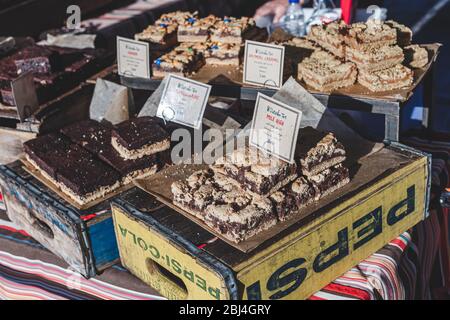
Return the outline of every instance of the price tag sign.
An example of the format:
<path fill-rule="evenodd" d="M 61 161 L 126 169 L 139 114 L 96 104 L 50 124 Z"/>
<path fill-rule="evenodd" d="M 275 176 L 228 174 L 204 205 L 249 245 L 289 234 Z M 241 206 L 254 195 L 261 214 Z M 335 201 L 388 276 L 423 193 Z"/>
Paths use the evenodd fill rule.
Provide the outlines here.
<path fill-rule="evenodd" d="M 166 83 L 157 111 L 157 116 L 167 121 L 173 122 L 188 126 L 198 130 L 202 123 L 203 116 L 212 86 L 195 81 L 178 76 L 172 75 L 168 75 Z"/>
<path fill-rule="evenodd" d="M 117 50 L 118 72 L 121 76 L 144 78 L 150 78 L 150 61 L 149 44 L 144 42 L 138 41 L 133 40 L 121 37 L 117 37 Z"/>
<path fill-rule="evenodd" d="M 282 46 L 246 40 L 245 45 L 244 67 L 243 76 L 243 82 L 247 84 L 256 85 L 279 89 L 282 85 L 284 65 L 285 48 Z"/>
<path fill-rule="evenodd" d="M 300 110 L 296 109 L 260 93 L 258 93 L 250 133 L 250 145 L 251 145 L 267 153 L 287 162 L 293 163 L 302 114 Z"/>

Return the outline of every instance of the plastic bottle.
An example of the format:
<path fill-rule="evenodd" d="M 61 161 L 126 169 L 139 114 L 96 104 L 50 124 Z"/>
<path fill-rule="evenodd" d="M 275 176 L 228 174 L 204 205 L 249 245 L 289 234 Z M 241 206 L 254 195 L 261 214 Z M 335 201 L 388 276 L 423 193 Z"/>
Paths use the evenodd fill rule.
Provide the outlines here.
<path fill-rule="evenodd" d="M 300 0 L 289 0 L 289 5 L 282 21 L 283 21 L 286 30 L 290 33 L 295 36 L 303 36 L 305 33 L 305 27 L 304 14 L 303 9 L 299 1 Z"/>

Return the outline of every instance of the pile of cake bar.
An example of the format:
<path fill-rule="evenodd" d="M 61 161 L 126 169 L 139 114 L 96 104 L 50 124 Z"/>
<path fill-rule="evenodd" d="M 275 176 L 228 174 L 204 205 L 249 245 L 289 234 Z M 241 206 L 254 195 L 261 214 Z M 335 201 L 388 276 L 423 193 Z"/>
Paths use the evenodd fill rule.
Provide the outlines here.
<path fill-rule="evenodd" d="M 209 169 L 196 172 L 183 181 L 177 181 L 172 184 L 173 201 L 179 207 L 201 220 L 208 226 L 231 241 L 239 243 L 275 225 L 279 222 L 288 220 L 293 214 L 344 186 L 350 181 L 348 169 L 342 164 L 346 159 L 346 152 L 342 144 L 338 141 L 333 133 L 323 133 L 309 127 L 300 130 L 300 141 L 296 149 L 296 162 L 288 163 L 268 155 L 252 147 L 242 147 L 216 161 Z"/>
<path fill-rule="evenodd" d="M 61 129 L 60 133 L 53 133 L 42 136 L 24 143 L 24 149 L 26 160 L 46 178 L 77 203 L 83 205 L 103 197 L 121 187 L 130 183 L 133 179 L 146 177 L 155 173 L 163 165 L 160 153 L 170 148 L 170 138 L 164 129 L 150 117 L 141 117 L 125 121 L 115 126 L 105 125 L 93 120 L 82 121 Z"/>
<path fill-rule="evenodd" d="M 59 93 L 76 86 L 81 81 L 98 71 L 99 68 L 98 63 L 99 59 L 104 56 L 104 51 L 100 49 L 75 49 L 51 46 L 46 46 L 35 44 L 33 40 L 28 38 L 15 45 L 0 61 L 0 103 L 4 105 L 14 107 L 16 104 L 12 90 L 11 82 L 23 74 L 29 72 L 33 74 L 35 85 L 40 103 L 44 103 L 56 97 Z"/>
<path fill-rule="evenodd" d="M 409 28 L 394 21 L 383 22 L 370 19 L 367 23 L 358 23 L 347 25 L 341 21 L 322 25 L 313 26 L 306 38 L 295 39 L 289 40 L 286 44 L 312 50 L 312 54 L 298 64 L 298 79 L 303 81 L 309 86 L 317 90 L 328 92 L 339 88 L 351 86 L 357 82 L 373 92 L 383 92 L 408 87 L 413 83 L 414 73 L 411 69 L 424 67 L 428 62 L 428 53 L 426 49 L 417 45 L 411 45 L 412 32 Z"/>
<path fill-rule="evenodd" d="M 238 66 L 243 43 L 247 39 L 257 39 L 260 34 L 252 18 L 244 17 L 240 18 L 228 17 L 220 18 L 210 15 L 204 18 L 199 18 L 197 13 L 181 12 L 180 11 L 162 15 L 154 24 L 134 36 L 137 40 L 149 42 L 152 48 L 165 53 L 158 57 L 152 63 L 153 78 L 161 78 L 170 73 L 185 76 L 195 73 L 205 64 Z"/>

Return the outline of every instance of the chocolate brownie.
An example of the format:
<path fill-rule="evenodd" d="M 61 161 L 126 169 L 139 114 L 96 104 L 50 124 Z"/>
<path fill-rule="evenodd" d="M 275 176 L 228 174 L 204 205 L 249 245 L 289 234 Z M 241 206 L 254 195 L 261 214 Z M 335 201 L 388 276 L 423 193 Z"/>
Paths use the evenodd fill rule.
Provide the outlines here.
<path fill-rule="evenodd" d="M 137 159 L 147 155 L 152 155 L 170 148 L 170 138 L 167 132 L 158 124 L 156 120 L 151 117 L 140 117 L 125 121 L 119 124 L 113 129 L 111 142 L 113 146 L 124 159 Z"/>
<path fill-rule="evenodd" d="M 100 198 L 116 189 L 120 186 L 120 175 L 111 167 L 97 159 L 89 152 L 76 144 L 72 144 L 68 139 L 59 134 L 49 134 L 24 143 L 24 150 L 28 161 L 33 165 L 48 179 L 56 185 L 66 194 L 79 204 L 84 204 L 94 200 Z"/>
<path fill-rule="evenodd" d="M 337 141 L 337 139 L 333 133 L 325 133 L 310 127 L 300 129 L 295 158 L 299 160 L 299 168 L 302 174 L 308 177 L 313 176 L 329 168 L 345 161 L 346 157 L 346 153 L 345 149 L 341 143 Z"/>
<path fill-rule="evenodd" d="M 48 48 L 41 46 L 35 45 L 27 47 L 13 55 L 12 59 L 13 59 L 19 74 L 28 72 L 39 73 L 51 73 L 56 63 L 57 53 L 56 53 Z"/>
<path fill-rule="evenodd" d="M 155 173 L 158 168 L 158 159 L 156 155 L 145 156 L 141 158 L 133 160 L 129 160 L 123 159 L 120 155 L 114 148 L 111 143 L 111 134 L 112 128 L 107 127 L 102 125 L 96 121 L 92 120 L 85 120 L 64 128 L 60 131 L 66 136 L 76 143 L 97 156 L 103 161 L 118 171 L 122 176 L 122 180 L 123 184 L 128 184 L 134 179 L 139 178 L 143 178 Z"/>
<path fill-rule="evenodd" d="M 218 232 L 231 241 L 238 243 L 251 237 L 264 230 L 266 230 L 277 223 L 277 219 L 273 211 L 272 205 L 269 199 L 261 197 L 254 197 L 244 192 L 227 178 L 210 170 L 198 171 L 192 175 L 185 181 L 176 182 L 172 184 L 172 190 L 174 197 L 174 203 L 202 220 L 210 227 Z"/>
<path fill-rule="evenodd" d="M 294 163 L 288 163 L 279 159 L 264 154 L 254 147 L 246 147 L 237 149 L 230 154 L 216 160 L 215 164 L 210 168 L 217 173 L 223 174 L 234 181 L 238 186 L 252 194 L 260 196 L 267 196 L 283 187 L 285 185 L 293 180 L 297 177 L 297 165 Z"/>

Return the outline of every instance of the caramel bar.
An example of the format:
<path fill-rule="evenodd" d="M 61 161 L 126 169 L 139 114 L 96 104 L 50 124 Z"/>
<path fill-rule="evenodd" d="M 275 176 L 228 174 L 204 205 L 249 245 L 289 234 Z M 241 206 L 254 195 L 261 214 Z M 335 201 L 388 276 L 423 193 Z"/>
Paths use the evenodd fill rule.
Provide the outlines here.
<path fill-rule="evenodd" d="M 376 92 L 380 92 L 393 90 L 411 86 L 413 82 L 414 74 L 411 69 L 399 64 L 391 68 L 383 70 L 370 73 L 363 70 L 360 70 L 358 77 L 358 83 L 359 83 L 367 88 L 371 91 Z"/>
<path fill-rule="evenodd" d="M 395 45 L 397 42 L 397 30 L 382 22 L 374 20 L 370 20 L 365 23 L 356 23 L 351 25 L 347 30 L 347 34 L 344 38 L 347 45 L 352 48 L 360 50 L 364 50 L 368 48 L 373 47 L 379 48 L 384 46 Z"/>
<path fill-rule="evenodd" d="M 227 178 L 219 174 L 214 174 L 212 170 L 197 171 L 185 181 L 174 182 L 171 186 L 175 204 L 203 221 L 211 228 L 215 230 L 231 241 L 238 243 L 247 239 L 273 226 L 277 223 L 277 218 L 273 212 L 272 204 L 269 199 L 260 197 L 254 197 L 244 192 L 236 186 Z"/>
<path fill-rule="evenodd" d="M 252 194 L 260 196 L 267 196 L 283 187 L 285 185 L 293 180 L 297 177 L 297 166 L 295 163 L 291 164 L 270 156 L 264 154 L 255 148 L 251 147 L 243 147 L 235 150 L 230 154 L 216 160 L 215 164 L 211 166 L 212 170 L 226 176 L 234 181 L 238 186 Z"/>
<path fill-rule="evenodd" d="M 355 49 L 349 46 L 346 51 L 346 57 L 348 61 L 354 62 L 357 66 L 359 70 L 364 70 L 370 72 L 387 69 L 403 62 L 404 58 L 403 49 L 396 45 L 394 46 L 386 46 L 378 48 L 374 47 L 366 47 L 363 49 Z"/>
<path fill-rule="evenodd" d="M 342 87 L 347 87 L 352 85 L 356 82 L 357 72 L 356 66 L 352 63 L 343 63 L 329 54 L 323 51 L 316 51 L 309 58 L 305 58 L 298 66 L 298 79 L 304 81 L 309 86 L 322 92 L 329 92 Z"/>

